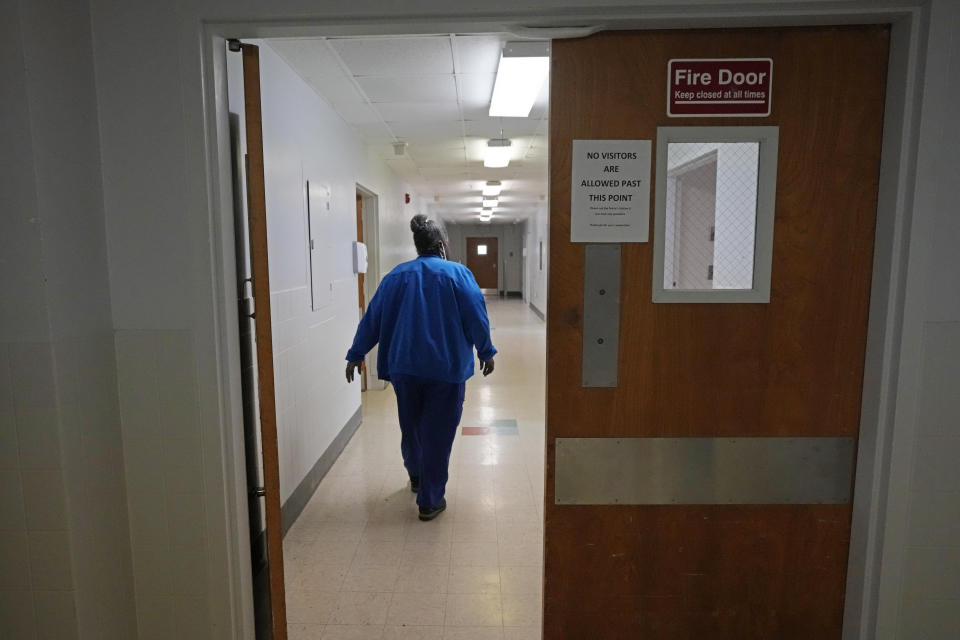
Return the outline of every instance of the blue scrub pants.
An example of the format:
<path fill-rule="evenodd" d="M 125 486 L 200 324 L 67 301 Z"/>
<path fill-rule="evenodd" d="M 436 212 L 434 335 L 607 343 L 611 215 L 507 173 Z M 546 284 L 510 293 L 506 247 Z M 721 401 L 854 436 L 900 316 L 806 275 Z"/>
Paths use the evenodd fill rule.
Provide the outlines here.
<path fill-rule="evenodd" d="M 390 378 L 397 397 L 399 420 L 402 434 L 401 449 L 404 464 L 410 476 L 420 478 L 420 487 L 417 497 L 417 504 L 426 509 L 434 508 L 444 496 L 448 475 L 449 457 L 462 413 L 465 388 L 465 383 L 447 383 L 414 376 L 398 375 Z"/>

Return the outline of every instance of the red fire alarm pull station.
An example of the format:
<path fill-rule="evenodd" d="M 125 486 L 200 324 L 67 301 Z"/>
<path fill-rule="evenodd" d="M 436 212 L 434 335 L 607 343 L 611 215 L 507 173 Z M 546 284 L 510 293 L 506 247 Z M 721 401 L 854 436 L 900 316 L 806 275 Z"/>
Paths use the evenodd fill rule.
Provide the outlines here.
<path fill-rule="evenodd" d="M 405 193 L 405 204 L 409 204 L 410 202 L 410 195 L 409 193 Z"/>
<path fill-rule="evenodd" d="M 667 112 L 670 117 L 750 116 L 769 116 L 771 112 L 773 61 L 769 58 L 752 58 L 748 59 L 673 59 L 668 62 L 668 85 Z"/>

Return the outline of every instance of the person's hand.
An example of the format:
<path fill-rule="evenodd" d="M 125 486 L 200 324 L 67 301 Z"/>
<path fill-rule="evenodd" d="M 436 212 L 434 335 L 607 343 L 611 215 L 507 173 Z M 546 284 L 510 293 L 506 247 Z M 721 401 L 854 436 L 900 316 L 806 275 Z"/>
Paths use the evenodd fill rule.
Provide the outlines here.
<path fill-rule="evenodd" d="M 494 358 L 489 359 L 480 361 L 482 374 L 486 377 L 491 374 L 494 370 Z"/>
<path fill-rule="evenodd" d="M 354 373 L 360 371 L 362 363 L 362 361 L 355 361 L 353 362 L 347 362 L 346 369 L 346 379 L 348 383 L 352 382 L 354 378 Z"/>

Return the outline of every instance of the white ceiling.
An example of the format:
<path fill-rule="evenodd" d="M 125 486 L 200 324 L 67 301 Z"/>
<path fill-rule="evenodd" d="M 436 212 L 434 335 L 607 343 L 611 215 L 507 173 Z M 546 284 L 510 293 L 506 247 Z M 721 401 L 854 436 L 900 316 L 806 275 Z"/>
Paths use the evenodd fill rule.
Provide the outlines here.
<path fill-rule="evenodd" d="M 481 203 L 481 188 L 486 180 L 500 180 L 504 187 L 493 222 L 510 222 L 528 217 L 546 193 L 547 179 L 548 86 L 543 87 L 529 118 L 490 118 L 487 113 L 502 45 L 510 36 L 494 35 L 285 39 L 270 39 L 270 46 L 298 72 L 402 179 L 410 183 L 428 203 L 429 213 L 450 222 L 475 222 Z M 489 138 L 498 137 L 502 128 L 504 136 L 512 139 L 512 160 L 506 169 L 483 168 L 483 151 Z M 407 142 L 406 154 L 395 156 L 393 142 Z"/>

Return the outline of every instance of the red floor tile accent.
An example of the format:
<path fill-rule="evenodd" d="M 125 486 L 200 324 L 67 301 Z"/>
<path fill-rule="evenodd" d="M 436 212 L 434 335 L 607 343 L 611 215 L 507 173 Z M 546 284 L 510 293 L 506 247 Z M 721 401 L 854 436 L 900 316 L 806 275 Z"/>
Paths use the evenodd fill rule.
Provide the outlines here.
<path fill-rule="evenodd" d="M 490 430 L 488 427 L 483 427 L 464 426 L 462 429 L 462 435 L 466 436 L 471 435 L 487 435 Z"/>

